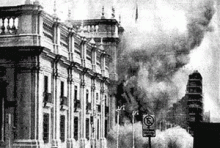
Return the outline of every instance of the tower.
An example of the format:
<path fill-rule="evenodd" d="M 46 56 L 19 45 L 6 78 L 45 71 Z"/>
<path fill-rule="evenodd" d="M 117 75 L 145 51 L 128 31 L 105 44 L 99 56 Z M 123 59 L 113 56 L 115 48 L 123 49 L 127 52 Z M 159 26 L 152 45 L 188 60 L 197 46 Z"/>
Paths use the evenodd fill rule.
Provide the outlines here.
<path fill-rule="evenodd" d="M 202 84 L 202 77 L 200 73 L 196 70 L 191 75 L 190 73 L 189 78 L 187 86 L 186 94 L 188 101 L 187 99 L 188 113 L 188 120 L 189 124 L 193 122 L 199 122 L 203 121 L 203 101 Z"/>

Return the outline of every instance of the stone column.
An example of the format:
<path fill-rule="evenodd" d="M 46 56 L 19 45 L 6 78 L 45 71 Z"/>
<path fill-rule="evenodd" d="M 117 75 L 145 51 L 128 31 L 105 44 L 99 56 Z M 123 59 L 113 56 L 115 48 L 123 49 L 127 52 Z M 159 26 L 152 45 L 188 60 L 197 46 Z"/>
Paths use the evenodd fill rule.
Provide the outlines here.
<path fill-rule="evenodd" d="M 17 117 L 16 138 L 14 141 L 13 147 L 15 148 L 19 147 L 20 148 L 26 147 L 24 148 L 33 147 L 39 147 L 41 146 L 43 142 L 38 135 L 39 135 L 39 123 L 38 118 L 41 114 L 41 112 L 39 116 L 39 110 L 42 106 L 42 101 L 39 97 L 38 93 L 39 89 L 39 65 L 34 63 L 33 61 L 39 61 L 38 56 L 39 55 L 26 57 L 24 59 L 19 57 L 19 54 L 18 56 L 19 61 L 18 65 L 15 76 L 16 76 L 16 88 L 17 104 L 16 111 Z"/>

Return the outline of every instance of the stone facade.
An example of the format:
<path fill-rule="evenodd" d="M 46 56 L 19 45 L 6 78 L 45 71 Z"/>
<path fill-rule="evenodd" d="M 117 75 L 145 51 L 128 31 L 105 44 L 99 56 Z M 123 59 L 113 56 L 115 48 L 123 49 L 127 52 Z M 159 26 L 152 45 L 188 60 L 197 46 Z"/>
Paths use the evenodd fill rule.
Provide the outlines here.
<path fill-rule="evenodd" d="M 108 19 L 87 20 L 60 22 L 59 18 L 45 13 L 39 3 L 7 7 L 0 7 L 0 80 L 1 86 L 0 101 L 1 109 L 0 113 L 1 119 L 0 147 L 26 148 L 31 147 L 50 147 L 57 148 L 59 147 L 102 148 L 106 147 L 106 133 L 115 123 L 115 108 L 114 85 L 117 80 L 117 57 L 119 37 L 124 30 L 114 18 Z"/>

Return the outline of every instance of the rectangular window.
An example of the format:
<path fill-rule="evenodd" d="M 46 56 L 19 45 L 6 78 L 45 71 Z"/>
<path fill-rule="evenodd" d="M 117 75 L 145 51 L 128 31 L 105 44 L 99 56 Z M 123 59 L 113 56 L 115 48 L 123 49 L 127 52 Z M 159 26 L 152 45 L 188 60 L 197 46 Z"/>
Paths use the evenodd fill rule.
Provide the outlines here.
<path fill-rule="evenodd" d="M 108 58 L 106 58 L 105 63 L 105 69 L 108 70 L 109 68 L 109 66 L 110 62 Z"/>
<path fill-rule="evenodd" d="M 78 140 L 78 117 L 74 117 L 74 139 L 77 140 Z"/>
<path fill-rule="evenodd" d="M 108 100 L 106 94 L 105 97 L 105 106 L 108 106 Z"/>
<path fill-rule="evenodd" d="M 99 96 L 97 92 L 96 94 L 96 102 L 98 105 L 99 101 Z"/>
<path fill-rule="evenodd" d="M 86 90 L 86 103 L 90 102 L 89 101 L 89 92 L 90 91 Z"/>
<path fill-rule="evenodd" d="M 65 140 L 65 115 L 61 115 L 60 118 L 60 136 L 61 142 L 64 142 Z"/>
<path fill-rule="evenodd" d="M 87 49 L 86 52 L 86 56 L 87 60 L 91 61 L 92 54 L 91 50 Z"/>
<path fill-rule="evenodd" d="M 89 132 L 90 134 L 89 125 L 89 119 L 87 117 L 86 122 L 86 137 L 89 141 Z"/>
<path fill-rule="evenodd" d="M 49 114 L 48 113 L 44 113 L 43 118 L 43 139 L 44 143 L 48 143 L 49 141 Z"/>
<path fill-rule="evenodd" d="M 5 131 L 4 124 L 4 101 L 3 103 L 4 99 L 2 96 L 0 102 L 0 108 L 1 106 L 0 111 L 0 140 L 3 141 L 4 141 L 4 131 L 5 133 L 4 129 Z"/>
<path fill-rule="evenodd" d="M 96 63 L 99 67 L 101 63 L 101 53 L 98 52 L 96 55 Z"/>
<path fill-rule="evenodd" d="M 44 93 L 47 93 L 48 91 L 48 76 L 44 76 Z"/>
<path fill-rule="evenodd" d="M 77 57 L 81 57 L 81 51 L 80 47 L 81 49 L 80 45 L 75 42 L 74 45 L 75 49 L 74 47 L 74 52 L 76 53 Z"/>
<path fill-rule="evenodd" d="M 61 81 L 61 94 L 60 94 L 62 98 L 64 95 L 64 83 L 65 82 Z"/>
<path fill-rule="evenodd" d="M 77 96 L 78 90 L 77 86 L 75 86 L 74 91 L 74 100 L 77 100 Z"/>
<path fill-rule="evenodd" d="M 108 120 L 105 120 L 105 137 L 107 137 L 108 129 Z"/>
<path fill-rule="evenodd" d="M 99 131 L 100 133 L 99 128 L 99 118 L 97 121 L 97 139 L 99 139 Z"/>

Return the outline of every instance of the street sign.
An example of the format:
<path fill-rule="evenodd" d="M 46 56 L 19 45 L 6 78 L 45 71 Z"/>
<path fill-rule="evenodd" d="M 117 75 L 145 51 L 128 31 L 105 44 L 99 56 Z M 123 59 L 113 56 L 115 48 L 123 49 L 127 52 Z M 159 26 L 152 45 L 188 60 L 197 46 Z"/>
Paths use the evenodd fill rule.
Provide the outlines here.
<path fill-rule="evenodd" d="M 156 132 L 155 130 L 156 128 L 155 117 L 154 115 L 146 114 L 142 116 L 144 117 L 143 118 L 142 122 L 143 121 L 142 125 L 142 129 L 143 137 L 154 137 L 156 136 Z"/>

